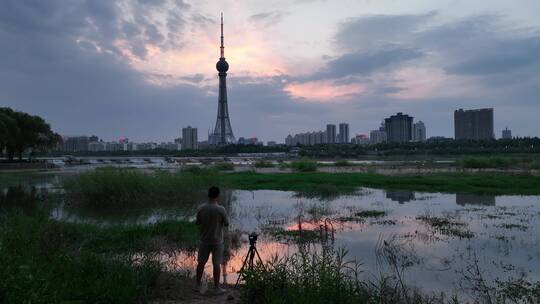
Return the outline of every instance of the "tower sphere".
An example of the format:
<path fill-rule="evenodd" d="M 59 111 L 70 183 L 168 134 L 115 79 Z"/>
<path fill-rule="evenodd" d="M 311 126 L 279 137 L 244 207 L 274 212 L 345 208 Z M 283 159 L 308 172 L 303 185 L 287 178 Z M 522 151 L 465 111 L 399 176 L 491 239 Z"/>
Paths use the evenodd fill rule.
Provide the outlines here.
<path fill-rule="evenodd" d="M 220 72 L 227 72 L 229 68 L 229 66 L 227 62 L 226 62 L 224 58 L 220 58 L 220 59 L 216 64 L 216 69 Z"/>

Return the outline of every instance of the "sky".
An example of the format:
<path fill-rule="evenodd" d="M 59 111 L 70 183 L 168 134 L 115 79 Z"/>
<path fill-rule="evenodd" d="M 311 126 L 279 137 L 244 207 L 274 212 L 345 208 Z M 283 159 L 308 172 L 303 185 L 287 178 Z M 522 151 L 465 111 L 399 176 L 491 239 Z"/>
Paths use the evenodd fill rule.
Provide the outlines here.
<path fill-rule="evenodd" d="M 214 127 L 217 113 L 218 76 L 215 66 L 219 56 L 219 14 L 224 13 L 225 55 L 230 67 L 227 79 L 230 120 L 236 138 L 257 136 L 260 140 L 283 142 L 286 135 L 308 131 L 324 130 L 327 123 L 350 123 L 350 134 L 367 134 L 378 127 L 383 119 L 400 111 L 426 123 L 427 136 L 453 136 L 453 110 L 460 109 L 494 107 L 496 137 L 507 126 L 515 136 L 540 136 L 540 17 L 540 1 L 406 0 L 252 0 L 248 1 L 128 0 L 0 0 L 0 105 L 41 116 L 47 120 L 55 131 L 63 135 L 96 135 L 106 140 L 128 138 L 133 141 L 170 141 L 180 136 L 182 126 L 198 127 L 200 141 Z"/>

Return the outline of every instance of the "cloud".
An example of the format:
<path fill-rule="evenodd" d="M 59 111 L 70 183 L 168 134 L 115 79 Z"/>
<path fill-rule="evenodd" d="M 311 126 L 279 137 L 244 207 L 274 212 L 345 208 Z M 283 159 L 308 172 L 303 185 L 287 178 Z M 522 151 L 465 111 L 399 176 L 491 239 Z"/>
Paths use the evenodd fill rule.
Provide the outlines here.
<path fill-rule="evenodd" d="M 437 12 L 433 11 L 425 14 L 407 15 L 374 15 L 351 19 L 341 24 L 340 28 L 334 39 L 338 47 L 347 50 L 354 50 L 375 48 L 390 44 L 409 43 L 412 35 L 426 24 L 437 15 Z"/>
<path fill-rule="evenodd" d="M 381 119 L 396 112 L 406 112 L 425 122 L 430 135 L 452 135 L 452 112 L 454 108 L 496 107 L 496 126 L 509 126 L 516 134 L 528 135 L 540 133 L 535 116 L 540 109 L 540 71 L 539 67 L 540 35 L 537 29 L 510 23 L 502 15 L 478 15 L 455 18 L 436 12 L 402 15 L 369 15 L 345 20 L 337 25 L 335 35 L 326 41 L 332 51 L 321 49 L 321 53 L 333 54 L 322 59 L 288 57 L 276 51 L 260 31 L 261 27 L 280 22 L 287 15 L 287 24 L 303 12 L 264 11 L 256 6 L 244 16 L 252 22 L 243 28 L 230 25 L 226 52 L 231 68 L 228 79 L 229 104 L 233 129 L 237 137 L 257 135 L 261 138 L 281 141 L 288 133 L 322 129 L 327 122 L 350 122 L 351 133 L 364 132 L 377 127 Z M 124 0 L 120 1 L 80 0 L 21 1 L 5 0 L 0 11 L 0 100 L 3 105 L 44 116 L 58 132 L 65 134 L 94 134 L 110 139 L 126 136 L 134 140 L 172 140 L 184 125 L 199 126 L 201 137 L 215 122 L 217 106 L 217 77 L 214 65 L 218 55 L 216 18 L 210 13 L 183 1 Z M 291 38 L 284 35 L 279 47 L 286 47 Z M 271 30 L 279 32 L 284 22 Z"/>
<path fill-rule="evenodd" d="M 376 50 L 360 51 L 353 53 L 348 53 L 341 56 L 328 62 L 326 68 L 316 73 L 316 77 L 323 78 L 338 78 L 353 75 L 367 75 L 385 68 L 395 68 L 405 62 L 422 57 L 423 55 L 420 50 L 412 48 L 404 48 L 389 45 Z"/>
<path fill-rule="evenodd" d="M 275 10 L 277 11 L 271 11 L 262 13 L 254 14 L 249 17 L 249 19 L 251 22 L 265 26 L 271 26 L 276 24 L 280 22 L 287 14 L 286 12 Z"/>
<path fill-rule="evenodd" d="M 311 81 L 313 82 L 297 83 L 292 83 L 285 86 L 284 90 L 294 98 L 298 98 L 303 100 L 321 102 L 337 102 L 345 100 L 349 100 L 355 96 L 362 93 L 364 89 L 360 86 L 355 84 L 338 84 L 327 81 Z"/>
<path fill-rule="evenodd" d="M 540 35 L 520 39 L 515 39 L 511 38 L 492 41 L 490 45 L 480 48 L 473 54 L 464 60 L 452 66 L 444 68 L 447 72 L 453 74 L 476 75 L 489 75 L 509 73 L 526 69 L 535 69 L 540 72 Z"/>

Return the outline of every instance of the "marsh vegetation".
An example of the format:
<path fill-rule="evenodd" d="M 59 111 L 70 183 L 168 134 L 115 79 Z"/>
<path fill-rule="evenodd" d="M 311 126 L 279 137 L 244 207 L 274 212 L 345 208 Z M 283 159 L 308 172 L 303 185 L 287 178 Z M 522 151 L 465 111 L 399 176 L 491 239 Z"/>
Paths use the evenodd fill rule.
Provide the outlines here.
<path fill-rule="evenodd" d="M 177 274 L 180 261 L 189 267 L 195 258 L 191 250 L 197 238 L 197 229 L 190 221 L 195 205 L 204 199 L 206 186 L 216 184 L 228 189 L 227 208 L 240 234 L 257 230 L 261 232 L 259 248 L 266 264 L 249 272 L 242 293 L 242 302 L 251 303 L 256 299 L 262 303 L 357 303 L 458 303 L 468 296 L 482 303 L 492 303 L 512 297 L 518 303 L 537 303 L 539 284 L 534 279 L 536 271 L 524 276 L 519 275 L 524 267 L 535 269 L 539 239 L 533 237 L 540 228 L 538 197 L 508 196 L 496 200 L 479 194 L 503 183 L 521 185 L 513 189 L 499 189 L 506 193 L 528 194 L 539 182 L 536 176 L 494 176 L 490 179 L 467 175 L 390 177 L 371 174 L 333 174 L 317 172 L 299 172 L 282 174 L 221 173 L 213 169 L 191 169 L 181 172 L 150 171 L 105 168 L 86 172 L 60 180 L 62 191 L 49 193 L 25 186 L 4 189 L 0 196 L 0 257 L 8 263 L 0 265 L 0 275 L 7 280 L 0 281 L 0 302 L 45 302 L 66 301 L 132 303 L 163 299 L 163 281 L 172 282 L 169 290 L 180 290 L 179 294 L 166 296 L 175 301 L 189 293 L 189 276 Z M 117 220 L 100 222 L 94 219 L 143 210 L 165 209 L 178 210 L 177 216 L 165 217 L 158 213 L 150 213 L 149 220 L 141 222 L 126 221 L 119 215 Z M 402 189 L 450 189 L 471 182 L 465 189 L 467 195 L 410 192 Z M 233 249 L 229 271 L 233 278 L 245 253 L 245 243 L 239 242 L 240 249 Z M 471 281 L 457 290 L 448 288 L 449 283 Z M 367 184 L 388 186 L 389 190 L 361 188 Z M 475 267 L 474 253 L 481 255 Z"/>

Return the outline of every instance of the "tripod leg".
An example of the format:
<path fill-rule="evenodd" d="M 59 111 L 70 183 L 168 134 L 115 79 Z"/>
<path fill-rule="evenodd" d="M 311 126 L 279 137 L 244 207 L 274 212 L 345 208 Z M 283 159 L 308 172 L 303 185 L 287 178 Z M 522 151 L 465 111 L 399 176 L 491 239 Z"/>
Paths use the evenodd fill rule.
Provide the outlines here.
<path fill-rule="evenodd" d="M 254 247 L 252 248 L 250 248 L 249 255 L 249 260 L 248 269 L 253 269 L 254 264 L 253 261 L 255 256 L 256 248 Z"/>
<path fill-rule="evenodd" d="M 254 250 L 257 256 L 259 261 L 264 268 L 264 264 L 261 258 L 257 249 L 255 248 Z"/>
<path fill-rule="evenodd" d="M 251 248 L 250 248 L 244 260 L 241 268 L 239 272 L 237 273 L 239 273 L 236 284 L 235 285 L 235 289 L 239 283 L 242 276 L 242 274 L 247 262 L 250 255 Z"/>

